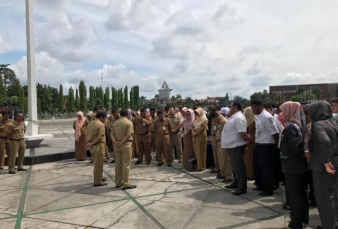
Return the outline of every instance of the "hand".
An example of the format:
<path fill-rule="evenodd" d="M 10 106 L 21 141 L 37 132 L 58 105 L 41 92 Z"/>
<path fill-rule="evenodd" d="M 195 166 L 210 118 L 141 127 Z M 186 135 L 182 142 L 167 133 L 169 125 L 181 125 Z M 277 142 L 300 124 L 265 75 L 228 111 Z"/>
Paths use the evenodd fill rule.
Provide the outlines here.
<path fill-rule="evenodd" d="M 118 149 L 121 145 L 121 142 L 120 141 L 116 141 L 115 144 L 115 145 Z"/>
<path fill-rule="evenodd" d="M 91 143 L 87 143 L 86 148 L 88 149 L 92 148 L 93 144 Z"/>
<path fill-rule="evenodd" d="M 326 171 L 330 174 L 335 174 L 336 171 L 331 163 L 332 162 L 327 162 L 329 163 L 324 164 Z"/>
<path fill-rule="evenodd" d="M 311 155 L 309 151 L 305 151 L 304 154 L 304 156 L 307 160 L 309 164 L 311 156 Z"/>

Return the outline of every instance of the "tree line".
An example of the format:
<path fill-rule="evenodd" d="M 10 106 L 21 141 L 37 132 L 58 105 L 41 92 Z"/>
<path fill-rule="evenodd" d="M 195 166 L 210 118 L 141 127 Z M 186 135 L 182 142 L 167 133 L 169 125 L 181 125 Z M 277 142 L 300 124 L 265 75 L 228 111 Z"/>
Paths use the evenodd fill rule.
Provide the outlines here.
<path fill-rule="evenodd" d="M 127 86 L 123 88 L 106 87 L 104 91 L 102 87 L 97 87 L 89 86 L 88 90 L 89 94 L 87 96 L 87 87 L 82 79 L 77 88 L 70 87 L 67 96 L 64 92 L 62 83 L 58 89 L 49 85 L 43 85 L 37 82 L 37 109 L 39 114 L 50 114 L 70 112 L 74 112 L 79 110 L 84 111 L 91 110 L 95 107 L 101 108 L 103 107 L 109 110 L 113 108 L 129 108 L 135 110 L 139 109 L 140 103 L 139 90 L 139 86 L 132 86 L 129 91 Z M 10 104 L 14 103 L 26 113 L 28 110 L 27 103 L 28 90 L 27 85 L 21 85 L 19 80 L 16 76 L 14 71 L 8 68 L 8 65 L 0 65 L 0 103 L 4 104 L 5 103 Z"/>

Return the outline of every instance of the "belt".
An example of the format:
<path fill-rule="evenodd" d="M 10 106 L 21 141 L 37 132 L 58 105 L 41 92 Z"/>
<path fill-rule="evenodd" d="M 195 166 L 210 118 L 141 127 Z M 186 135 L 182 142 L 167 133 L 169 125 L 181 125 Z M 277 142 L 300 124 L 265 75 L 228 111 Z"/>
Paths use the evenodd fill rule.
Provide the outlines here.
<path fill-rule="evenodd" d="M 2 139 L 7 139 L 7 137 L 0 137 Z"/>
<path fill-rule="evenodd" d="M 12 139 L 10 140 L 18 141 L 25 140 L 23 139 Z"/>
<path fill-rule="evenodd" d="M 270 145 L 274 145 L 274 143 L 256 143 L 256 145 L 260 145 L 265 146 Z"/>
<path fill-rule="evenodd" d="M 132 140 L 127 140 L 127 142 L 132 142 Z M 121 140 L 115 140 L 118 141 L 123 141 Z"/>
<path fill-rule="evenodd" d="M 160 135 L 168 135 L 170 133 L 159 133 L 161 134 L 157 134 Z"/>
<path fill-rule="evenodd" d="M 141 134 L 136 134 L 139 135 L 145 135 L 149 133 L 149 131 Z"/>

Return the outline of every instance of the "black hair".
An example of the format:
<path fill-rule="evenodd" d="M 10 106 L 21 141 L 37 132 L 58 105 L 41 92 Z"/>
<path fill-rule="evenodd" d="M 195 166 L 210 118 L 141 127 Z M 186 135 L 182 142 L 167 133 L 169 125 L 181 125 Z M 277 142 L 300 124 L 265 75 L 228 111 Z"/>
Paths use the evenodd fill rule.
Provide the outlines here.
<path fill-rule="evenodd" d="M 104 119 L 107 115 L 108 114 L 104 111 L 100 111 L 96 114 L 96 118 L 98 119 L 102 117 L 104 117 Z"/>
<path fill-rule="evenodd" d="M 240 102 L 236 101 L 234 101 L 231 106 L 233 107 L 237 107 L 238 111 L 241 111 L 242 109 L 242 104 Z"/>
<path fill-rule="evenodd" d="M 151 109 L 150 107 L 150 111 L 156 112 L 156 109 L 152 107 Z"/>
<path fill-rule="evenodd" d="M 210 107 L 207 109 L 211 112 L 209 112 L 211 115 L 218 112 L 218 109 L 215 107 Z"/>
<path fill-rule="evenodd" d="M 128 110 L 127 109 L 123 109 L 120 111 L 120 115 L 123 117 L 127 117 L 128 113 Z"/>
<path fill-rule="evenodd" d="M 141 108 L 140 111 L 141 112 L 146 112 L 146 109 L 145 108 Z"/>
<path fill-rule="evenodd" d="M 263 107 L 267 109 L 272 109 L 273 108 L 271 104 L 267 103 L 262 105 L 264 106 Z"/>
<path fill-rule="evenodd" d="M 256 100 L 251 101 L 251 105 L 260 106 L 264 105 L 263 104 L 261 100 L 260 100 L 254 99 Z"/>
<path fill-rule="evenodd" d="M 93 110 L 94 111 L 98 111 L 99 110 L 98 107 L 94 107 Z"/>
<path fill-rule="evenodd" d="M 11 113 L 7 110 L 3 111 L 2 110 L 2 115 L 5 116 L 5 115 L 9 115 Z"/>
<path fill-rule="evenodd" d="M 215 118 L 221 115 L 220 113 L 216 112 L 210 114 L 210 118 Z"/>
<path fill-rule="evenodd" d="M 162 115 L 163 113 L 163 111 L 159 110 L 157 111 L 157 115 Z"/>
<path fill-rule="evenodd" d="M 116 113 L 118 110 L 114 108 L 114 109 L 111 110 L 112 114 Z"/>
<path fill-rule="evenodd" d="M 338 103 L 338 99 L 334 99 L 333 101 L 332 99 L 332 103 Z"/>

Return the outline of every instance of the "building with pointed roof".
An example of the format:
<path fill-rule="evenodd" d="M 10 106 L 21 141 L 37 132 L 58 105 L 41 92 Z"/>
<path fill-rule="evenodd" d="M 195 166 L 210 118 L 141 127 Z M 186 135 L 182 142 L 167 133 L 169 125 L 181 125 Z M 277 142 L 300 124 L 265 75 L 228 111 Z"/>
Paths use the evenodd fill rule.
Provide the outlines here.
<path fill-rule="evenodd" d="M 165 100 L 170 99 L 170 91 L 171 93 L 172 89 L 171 90 L 166 82 L 165 80 L 162 85 L 161 89 L 158 89 L 159 95 L 159 100 Z"/>

